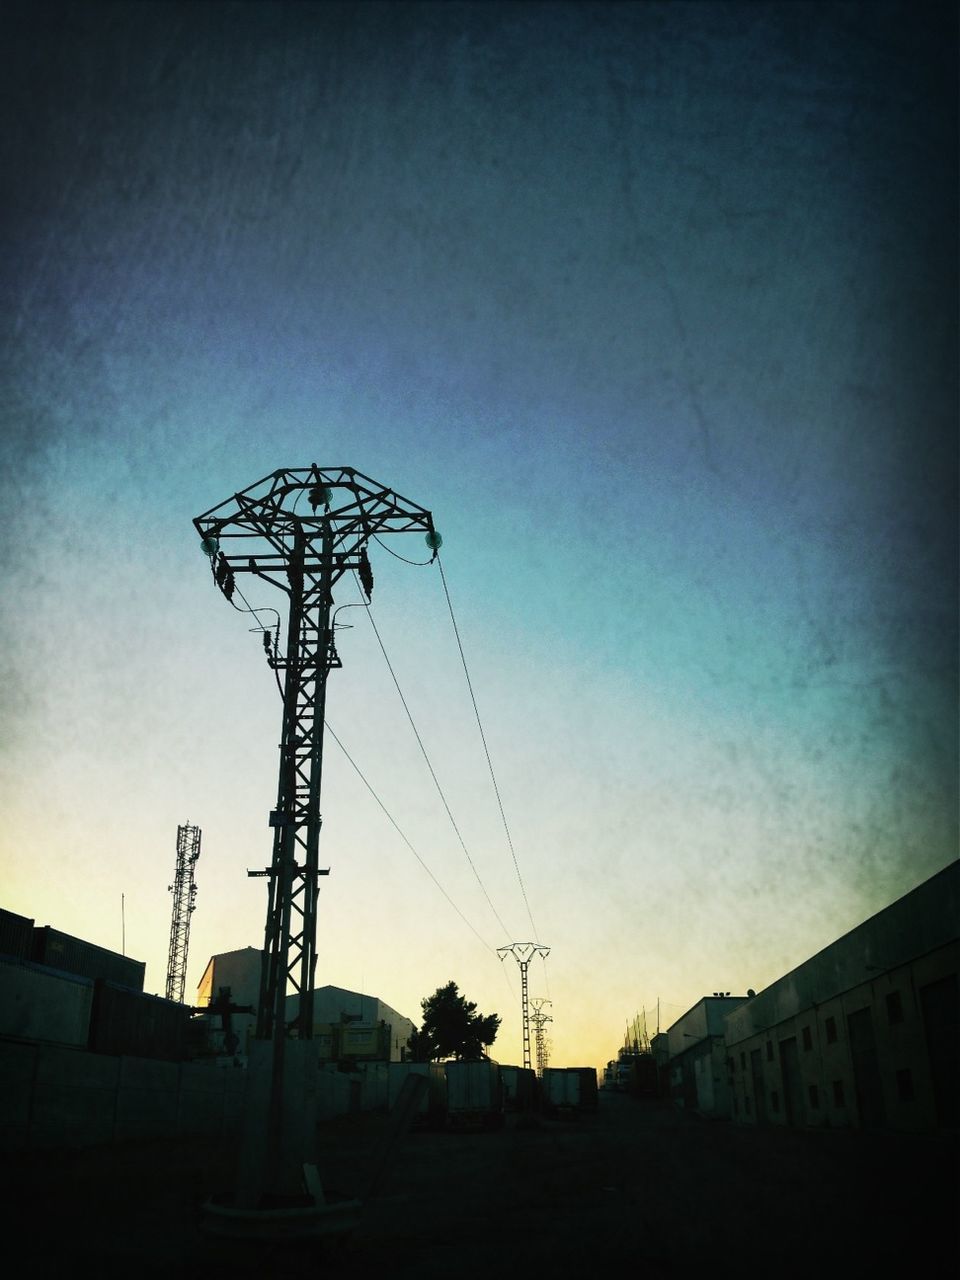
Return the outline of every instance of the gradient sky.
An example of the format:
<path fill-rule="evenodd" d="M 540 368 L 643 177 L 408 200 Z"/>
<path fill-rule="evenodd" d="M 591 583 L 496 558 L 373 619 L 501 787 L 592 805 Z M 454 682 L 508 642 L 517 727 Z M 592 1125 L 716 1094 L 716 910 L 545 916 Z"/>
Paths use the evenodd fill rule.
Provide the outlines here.
<path fill-rule="evenodd" d="M 434 512 L 449 587 L 538 938 L 552 954 L 531 967 L 531 993 L 553 999 L 553 1063 L 598 1065 L 616 1053 L 628 1018 L 661 1000 L 665 1023 L 711 991 L 760 989 L 957 857 L 957 40 L 955 6 L 934 4 L 7 4 L 3 60 L 4 688 L 2 906 L 117 950 L 124 896 L 127 953 L 147 962 L 146 990 L 164 992 L 177 823 L 203 828 L 187 990 L 193 992 L 210 953 L 262 943 L 265 885 L 245 872 L 268 864 L 281 706 L 257 636 L 213 586 L 191 519 L 280 466 L 353 466 Z M 325 755 L 318 981 L 368 991 L 416 1020 L 420 999 L 448 980 L 505 1022 L 493 1056 L 520 1060 L 519 975 L 493 949 L 533 935 L 497 808 L 436 567 L 412 568 L 373 548 L 375 619 L 483 885 L 512 936 L 504 937 L 444 813 L 365 615 L 352 609 L 328 692 L 328 720 L 399 825 L 483 940 L 450 908 L 331 741 Z M 402 555 L 424 559 L 421 539 L 394 539 Z"/>

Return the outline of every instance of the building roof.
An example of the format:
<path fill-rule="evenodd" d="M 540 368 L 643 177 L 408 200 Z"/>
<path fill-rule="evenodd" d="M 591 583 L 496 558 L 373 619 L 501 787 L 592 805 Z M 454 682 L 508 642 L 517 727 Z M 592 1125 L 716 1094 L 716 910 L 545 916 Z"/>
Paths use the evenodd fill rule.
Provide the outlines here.
<path fill-rule="evenodd" d="M 953 863 L 834 941 L 776 981 L 731 1014 L 727 1021 L 727 1039 L 734 1044 L 796 1015 L 799 1011 L 833 998 L 891 970 L 895 969 L 957 940 L 960 935 L 960 862 Z"/>

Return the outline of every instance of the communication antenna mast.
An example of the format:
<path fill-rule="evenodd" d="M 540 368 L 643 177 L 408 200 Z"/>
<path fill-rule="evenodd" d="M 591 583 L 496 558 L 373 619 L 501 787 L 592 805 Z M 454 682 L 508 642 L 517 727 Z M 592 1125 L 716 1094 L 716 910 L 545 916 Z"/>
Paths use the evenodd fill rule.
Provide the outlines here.
<path fill-rule="evenodd" d="M 173 902 L 166 982 L 166 998 L 183 1004 L 184 998 L 191 917 L 194 910 L 197 891 L 194 875 L 195 865 L 200 855 L 201 831 L 199 827 L 186 824 L 178 826 L 176 861 L 174 883 L 167 888 L 173 895 Z"/>
<path fill-rule="evenodd" d="M 546 1023 L 554 1021 L 552 1016 L 545 1011 L 545 1006 L 552 1005 L 552 1001 L 542 997 L 536 997 L 531 1000 L 532 1009 L 531 1020 L 534 1026 L 537 1067 L 537 1073 L 541 1078 L 548 1063 L 549 1055 L 547 1048 L 544 1029 Z"/>
<path fill-rule="evenodd" d="M 512 954 L 518 963 L 521 974 L 522 1027 L 523 1039 L 523 1066 L 527 1069 L 531 1069 L 530 1027 L 527 973 L 529 962 L 535 955 L 539 954 L 546 958 L 551 949 L 538 943 L 515 943 L 496 948 L 502 962 L 506 954 Z"/>
<path fill-rule="evenodd" d="M 318 879 L 328 871 L 319 869 L 320 799 L 327 672 L 340 666 L 331 619 L 334 587 L 344 575 L 356 571 L 368 599 L 374 586 L 367 550 L 368 541 L 383 534 L 421 532 L 435 555 L 441 543 L 429 512 L 352 468 L 279 469 L 193 520 L 221 591 L 233 603 L 238 575 L 249 574 L 287 595 L 286 637 L 281 647 L 279 632 L 263 627 L 263 646 L 281 689 L 283 704 L 277 800 L 268 820 L 274 834 L 271 866 L 249 874 L 268 878 L 268 897 L 256 1039 L 272 1042 L 269 1105 L 260 1196 L 303 1194 L 304 1167 L 296 1154 L 304 1126 L 295 1106 L 284 1106 L 284 1054 L 291 1041 L 312 1039 L 316 948 Z M 287 986 L 297 995 L 295 1016 L 286 1018 Z M 323 1199 L 310 1186 L 308 1191 L 318 1203 Z"/>

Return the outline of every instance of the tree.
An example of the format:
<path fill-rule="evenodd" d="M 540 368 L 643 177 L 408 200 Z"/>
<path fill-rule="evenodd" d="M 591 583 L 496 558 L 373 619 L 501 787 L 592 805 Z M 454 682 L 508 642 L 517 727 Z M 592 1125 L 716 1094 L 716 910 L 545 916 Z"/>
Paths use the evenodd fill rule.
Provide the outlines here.
<path fill-rule="evenodd" d="M 420 1002 L 424 1020 L 419 1031 L 415 1030 L 407 1043 L 414 1061 L 428 1061 L 448 1058 L 467 1059 L 485 1057 L 485 1048 L 494 1042 L 502 1020 L 497 1014 L 483 1015 L 478 1013 L 476 1003 L 467 1000 L 460 994 L 456 983 L 451 981 Z"/>

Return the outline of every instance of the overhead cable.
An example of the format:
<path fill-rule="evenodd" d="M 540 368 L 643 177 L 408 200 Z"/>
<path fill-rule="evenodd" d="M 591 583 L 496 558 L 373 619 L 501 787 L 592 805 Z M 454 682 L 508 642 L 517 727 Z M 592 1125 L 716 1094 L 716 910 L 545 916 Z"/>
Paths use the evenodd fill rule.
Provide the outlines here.
<path fill-rule="evenodd" d="M 539 935 L 533 918 L 510 831 L 501 798 L 475 696 L 446 580 L 441 559 L 438 551 L 437 561 L 445 595 L 468 687 L 483 746 L 490 775 L 524 903 L 533 933 L 534 939 L 538 940 Z"/>
<path fill-rule="evenodd" d="M 434 883 L 460 917 L 484 946 L 495 954 L 495 950 L 482 936 L 460 909 L 444 888 L 389 812 L 381 799 L 334 731 L 328 719 L 325 719 L 325 730 L 329 733 L 396 831 Z"/>
<path fill-rule="evenodd" d="M 367 614 L 416 739 L 438 793 L 472 871 L 497 922 L 505 937 L 510 935 L 491 899 L 469 852 L 442 789 L 402 691 L 373 616 L 372 610 L 368 607 Z M 358 581 L 357 588 L 363 593 Z"/>

